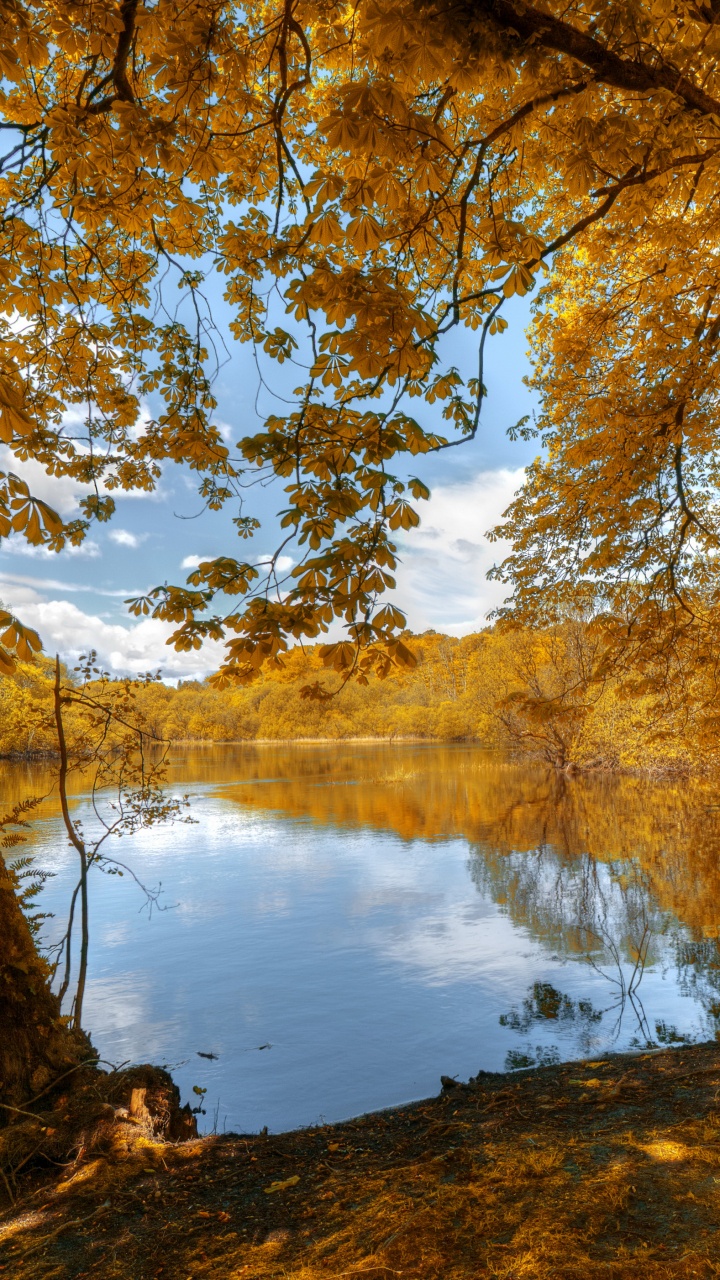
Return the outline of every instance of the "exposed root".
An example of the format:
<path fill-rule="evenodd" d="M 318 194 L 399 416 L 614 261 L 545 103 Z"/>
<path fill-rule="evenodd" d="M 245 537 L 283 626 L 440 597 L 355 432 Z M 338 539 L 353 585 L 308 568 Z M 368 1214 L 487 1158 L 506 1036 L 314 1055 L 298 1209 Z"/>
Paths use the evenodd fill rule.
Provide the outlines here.
<path fill-rule="evenodd" d="M 197 1135 L 196 1124 L 188 1106 L 181 1109 L 178 1090 L 167 1072 L 153 1066 L 139 1066 L 120 1071 L 104 1072 L 93 1066 L 85 1066 L 62 1078 L 25 1107 L 2 1107 L 6 1123 L 0 1130 L 0 1180 L 9 1203 L 16 1201 L 19 1174 L 36 1175 L 39 1169 L 59 1166 L 74 1167 L 98 1155 L 121 1159 L 131 1154 L 142 1144 L 180 1141 Z"/>

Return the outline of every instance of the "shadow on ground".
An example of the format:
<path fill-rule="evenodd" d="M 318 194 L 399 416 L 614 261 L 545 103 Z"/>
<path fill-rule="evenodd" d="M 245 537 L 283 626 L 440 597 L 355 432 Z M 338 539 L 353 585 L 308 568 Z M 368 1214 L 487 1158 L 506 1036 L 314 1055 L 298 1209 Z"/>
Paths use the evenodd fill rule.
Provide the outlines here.
<path fill-rule="evenodd" d="M 255 1280 L 260 1277 L 401 1276 L 418 1280 L 524 1279 L 605 1277 L 649 1280 L 720 1276 L 720 1048 L 706 1045 L 633 1058 L 623 1057 L 502 1076 L 481 1076 L 468 1087 L 452 1087 L 435 1099 L 335 1126 L 274 1136 L 222 1137 L 169 1145 L 142 1139 L 123 1156 L 90 1155 L 25 1192 L 0 1218 L 0 1272 L 19 1277 L 125 1280 Z"/>

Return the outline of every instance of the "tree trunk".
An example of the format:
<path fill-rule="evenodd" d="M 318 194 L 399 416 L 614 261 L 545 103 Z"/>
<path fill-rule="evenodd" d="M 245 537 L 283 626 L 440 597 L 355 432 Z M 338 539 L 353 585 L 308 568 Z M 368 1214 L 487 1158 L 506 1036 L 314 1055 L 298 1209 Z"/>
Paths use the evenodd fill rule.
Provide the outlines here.
<path fill-rule="evenodd" d="M 46 1088 L 52 1081 L 77 1064 L 92 1057 L 92 1050 L 88 1040 L 82 1033 L 71 1030 L 60 1016 L 58 1001 L 50 990 L 48 969 L 35 947 L 28 926 L 17 899 L 11 879 L 0 855 L 0 1105 L 0 1128 L 9 1118 L 8 1108 L 22 1106 Z"/>

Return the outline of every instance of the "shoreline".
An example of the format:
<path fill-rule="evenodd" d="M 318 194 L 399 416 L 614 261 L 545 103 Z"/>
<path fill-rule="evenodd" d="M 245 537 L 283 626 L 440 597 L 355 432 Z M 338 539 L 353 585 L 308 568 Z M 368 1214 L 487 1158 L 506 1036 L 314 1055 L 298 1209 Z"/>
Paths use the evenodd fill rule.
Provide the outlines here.
<path fill-rule="evenodd" d="M 477 738 L 447 739 L 412 736 L 382 736 L 362 735 L 364 736 L 338 737 L 269 738 L 209 739 L 182 738 L 163 740 L 171 747 L 215 748 L 221 746 L 232 746 L 243 747 L 259 745 L 291 746 L 345 744 L 418 744 L 457 746 L 467 745 L 477 746 L 487 750 L 507 750 L 503 747 L 485 744 Z M 51 760 L 58 758 L 59 752 L 46 751 L 26 752 L 0 753 L 0 761 L 9 761 L 13 762 Z"/>
<path fill-rule="evenodd" d="M 717 1275 L 720 1267 L 716 1185 L 720 1180 L 720 1045 L 706 1044 L 618 1055 L 499 1075 L 481 1073 L 466 1085 L 454 1083 L 436 1097 L 325 1126 L 276 1134 L 209 1136 L 176 1144 L 142 1140 L 121 1156 L 90 1149 L 70 1167 L 51 1174 L 0 1215 L 0 1260 L 12 1269 L 32 1257 L 32 1280 L 87 1273 L 101 1280 L 125 1280 L 129 1274 L 166 1280 L 265 1280 L 280 1276 L 302 1280 L 370 1272 L 375 1280 L 400 1274 L 417 1280 L 501 1278 L 582 1280 L 600 1274 L 614 1280 L 677 1280 Z"/>
<path fill-rule="evenodd" d="M 166 741 L 169 748 L 213 749 L 220 747 L 232 747 L 243 748 L 268 746 L 303 747 L 338 745 L 385 745 L 392 746 L 415 745 L 454 747 L 473 747 L 482 751 L 499 753 L 514 763 L 541 766 L 558 775 L 567 777 L 612 776 L 637 777 L 659 782 L 711 778 L 720 771 L 719 767 L 658 765 L 644 768 L 597 763 L 581 764 L 571 761 L 561 766 L 502 744 L 489 744 L 476 738 L 444 739 L 443 738 L 408 736 L 378 736 L 222 739 L 173 739 Z M 23 764 L 50 762 L 59 759 L 58 752 L 40 751 L 36 752 L 17 752 L 0 754 L 0 763 Z"/>

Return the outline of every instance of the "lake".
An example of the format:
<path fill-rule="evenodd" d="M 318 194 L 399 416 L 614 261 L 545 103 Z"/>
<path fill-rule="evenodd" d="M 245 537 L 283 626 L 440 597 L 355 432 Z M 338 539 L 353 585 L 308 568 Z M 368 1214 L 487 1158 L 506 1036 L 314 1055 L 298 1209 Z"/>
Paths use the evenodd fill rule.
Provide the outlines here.
<path fill-rule="evenodd" d="M 564 776 L 469 745 L 335 744 L 217 746 L 173 752 L 172 788 L 191 794 L 193 823 L 160 827 L 115 844 L 113 851 L 151 888 L 161 887 L 160 908 L 151 911 L 134 880 L 92 872 L 90 971 L 84 1021 L 102 1058 L 110 1062 L 149 1061 L 169 1065 L 185 1099 L 197 1102 L 192 1086 L 205 1090 L 203 1130 L 272 1131 L 339 1119 L 437 1093 L 441 1074 L 465 1079 L 476 1073 L 720 1036 L 720 880 L 718 808 L 710 782 L 654 782 L 634 777 Z M 41 894 L 41 909 L 55 913 L 43 929 L 47 943 L 60 936 L 77 869 L 51 795 L 42 805 L 25 850 L 53 874 Z M 5 809 L 21 795 L 45 793 L 52 781 L 47 766 L 0 762 L 0 795 Z M 73 797 L 74 810 L 91 827 L 89 799 L 80 789 Z"/>

